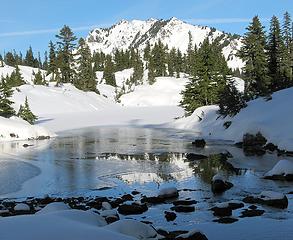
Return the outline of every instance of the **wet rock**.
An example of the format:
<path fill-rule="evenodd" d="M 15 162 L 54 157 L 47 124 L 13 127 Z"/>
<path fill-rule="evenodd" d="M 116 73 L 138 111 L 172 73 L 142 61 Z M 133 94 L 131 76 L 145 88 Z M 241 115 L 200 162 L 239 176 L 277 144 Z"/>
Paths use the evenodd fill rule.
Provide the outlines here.
<path fill-rule="evenodd" d="M 159 191 L 158 197 L 166 200 L 167 199 L 177 198 L 179 195 L 179 193 L 177 189 L 178 188 L 172 187 L 168 188 L 164 188 Z"/>
<path fill-rule="evenodd" d="M 252 210 L 256 210 L 257 208 L 258 207 L 254 205 L 250 205 L 248 208 Z"/>
<path fill-rule="evenodd" d="M 258 195 L 250 196 L 244 198 L 243 201 L 243 202 L 253 204 L 261 204 L 273 207 L 278 208 L 284 209 L 288 207 L 288 199 L 284 194 L 270 191 L 264 191 Z"/>
<path fill-rule="evenodd" d="M 192 205 L 197 203 L 197 201 L 193 200 L 176 200 L 178 201 L 174 201 L 173 204 L 173 205 L 177 206 L 178 205 Z"/>
<path fill-rule="evenodd" d="M 203 139 L 197 139 L 193 142 L 191 143 L 194 145 L 196 146 L 194 147 L 200 148 L 204 148 L 206 145 L 206 141 Z"/>
<path fill-rule="evenodd" d="M 105 219 L 108 224 L 110 224 L 119 220 L 119 216 L 115 215 L 110 215 L 112 216 L 106 216 Z"/>
<path fill-rule="evenodd" d="M 213 211 L 213 215 L 216 216 L 220 217 L 231 216 L 232 214 L 232 209 L 228 207 L 214 207 L 210 209 Z"/>
<path fill-rule="evenodd" d="M 265 211 L 264 210 L 252 209 L 245 209 L 245 210 L 241 212 L 241 214 L 240 218 L 250 217 L 254 217 L 263 215 Z"/>
<path fill-rule="evenodd" d="M 158 204 L 162 204 L 165 203 L 165 199 L 160 197 L 143 197 L 141 200 L 142 203 Z"/>
<path fill-rule="evenodd" d="M 175 220 L 177 216 L 176 213 L 172 212 L 165 211 L 164 214 L 165 212 L 165 217 L 168 222 L 170 221 L 174 221 Z"/>
<path fill-rule="evenodd" d="M 208 238 L 202 233 L 197 230 L 194 230 L 190 231 L 188 233 L 182 234 L 175 238 L 177 240 L 208 240 Z"/>
<path fill-rule="evenodd" d="M 186 153 L 186 159 L 190 161 L 195 161 L 207 159 L 208 157 L 204 155 L 192 153 L 188 153 L 187 155 Z"/>
<path fill-rule="evenodd" d="M 265 151 L 264 147 L 267 141 L 262 135 L 259 131 L 256 135 L 250 134 L 248 134 L 248 133 L 243 136 L 243 150 L 246 156 L 260 156 L 264 155 L 266 151 Z"/>
<path fill-rule="evenodd" d="M 39 136 L 35 139 L 38 140 L 45 140 L 50 139 L 50 136 Z"/>
<path fill-rule="evenodd" d="M 26 148 L 34 145 L 27 144 L 23 144 L 23 147 Z"/>
<path fill-rule="evenodd" d="M 178 205 L 176 206 L 171 207 L 171 211 L 172 210 L 176 212 L 185 212 L 185 213 L 189 212 L 193 212 L 195 211 L 195 207 L 193 206 Z"/>
<path fill-rule="evenodd" d="M 121 199 L 125 201 L 132 201 L 133 200 L 133 196 L 130 194 L 126 194 L 122 196 Z"/>
<path fill-rule="evenodd" d="M 172 239 L 173 240 L 178 236 L 182 234 L 185 234 L 189 232 L 187 231 L 180 231 L 182 230 L 172 231 L 168 232 L 168 231 L 162 229 L 158 229 L 157 232 L 159 234 L 165 237 L 164 239 L 170 239 L 170 240 Z"/>
<path fill-rule="evenodd" d="M 135 190 L 131 192 L 132 195 L 136 195 L 140 194 L 140 192 L 136 190 Z"/>
<path fill-rule="evenodd" d="M 275 145 L 271 143 L 266 144 L 263 148 L 263 149 L 268 151 L 273 152 L 279 149 L 278 148 L 276 145 Z"/>
<path fill-rule="evenodd" d="M 148 207 L 144 204 L 141 205 L 139 204 L 134 203 L 130 205 L 126 204 L 121 205 L 118 207 L 118 211 L 120 214 L 127 215 L 132 215 L 141 214 L 147 211 L 148 209 Z"/>
<path fill-rule="evenodd" d="M 222 218 L 218 218 L 220 219 L 213 220 L 213 222 L 217 222 L 223 224 L 231 224 L 238 221 L 238 219 L 229 217 L 224 217 Z"/>
<path fill-rule="evenodd" d="M 228 190 L 233 187 L 233 184 L 229 182 L 224 180 L 221 176 L 217 175 L 215 175 L 212 180 L 211 185 L 211 189 L 214 194 L 220 194 Z"/>
<path fill-rule="evenodd" d="M 233 202 L 229 202 L 228 204 L 229 208 L 231 208 L 233 210 L 239 209 L 244 207 L 244 204 L 242 203 Z"/>

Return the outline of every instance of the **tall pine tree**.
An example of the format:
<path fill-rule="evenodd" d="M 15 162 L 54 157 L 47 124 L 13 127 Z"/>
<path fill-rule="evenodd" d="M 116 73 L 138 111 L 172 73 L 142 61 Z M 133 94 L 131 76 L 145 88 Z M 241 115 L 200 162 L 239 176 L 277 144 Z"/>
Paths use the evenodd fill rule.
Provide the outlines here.
<path fill-rule="evenodd" d="M 56 36 L 58 39 L 57 43 L 59 48 L 58 49 L 58 57 L 59 57 L 58 61 L 58 65 L 60 69 L 61 75 L 61 80 L 64 84 L 65 83 L 73 82 L 74 74 L 74 70 L 72 66 L 74 60 L 73 57 L 73 51 L 76 45 L 75 42 L 77 39 L 74 34 L 70 28 L 70 27 L 65 25 Z"/>
<path fill-rule="evenodd" d="M 15 112 L 12 106 L 13 102 L 10 99 L 13 93 L 13 91 L 9 85 L 7 83 L 3 76 L 0 82 L 0 116 L 7 118 L 11 117 L 11 116 L 15 115 Z"/>
<path fill-rule="evenodd" d="M 77 76 L 75 80 L 74 81 L 74 85 L 78 88 L 84 91 L 92 91 L 97 92 L 96 85 L 96 78 L 94 70 L 93 70 L 91 53 L 89 47 L 83 38 L 80 38 L 78 47 L 77 56 L 78 54 L 77 63 L 78 66 L 77 71 Z"/>
<path fill-rule="evenodd" d="M 269 90 L 270 80 L 268 74 L 268 69 L 267 56 L 265 51 L 266 43 L 266 39 L 264 29 L 257 15 L 252 19 L 252 23 L 248 27 L 243 39 L 243 45 L 239 51 L 239 55 L 246 64 L 243 70 L 245 79 L 245 94 L 247 99 L 251 99 L 260 96 L 264 96 L 269 94 Z"/>

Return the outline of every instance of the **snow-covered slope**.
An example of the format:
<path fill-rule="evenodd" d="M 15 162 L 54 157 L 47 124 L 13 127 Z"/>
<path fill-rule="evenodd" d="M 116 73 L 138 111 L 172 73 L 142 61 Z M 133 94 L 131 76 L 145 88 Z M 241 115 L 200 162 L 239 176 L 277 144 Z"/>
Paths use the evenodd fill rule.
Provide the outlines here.
<path fill-rule="evenodd" d="M 109 28 L 98 28 L 93 30 L 87 37 L 87 41 L 92 51 L 101 51 L 105 53 L 111 53 L 116 49 L 128 49 L 131 47 L 139 48 L 141 50 L 145 48 L 147 41 L 152 45 L 158 41 L 159 39 L 170 48 L 174 47 L 179 49 L 183 52 L 187 51 L 189 39 L 189 32 L 192 34 L 193 44 L 200 45 L 207 36 L 212 41 L 218 37 L 222 37 L 221 43 L 223 44 L 223 53 L 228 61 L 229 66 L 234 69 L 243 67 L 243 62 L 236 55 L 237 50 L 241 47 L 241 39 L 238 37 L 226 34 L 213 28 L 191 25 L 176 18 L 172 18 L 168 20 L 162 20 L 150 19 L 146 21 L 135 20 L 131 21 L 123 20 Z"/>
<path fill-rule="evenodd" d="M 60 87 L 55 87 L 54 84 L 52 86 L 28 85 L 24 85 L 17 88 L 19 89 L 15 91 L 12 99 L 15 103 L 15 109 L 18 109 L 20 104 L 23 104 L 25 97 L 28 97 L 29 104 L 33 112 L 40 116 L 51 114 L 63 114 L 76 112 L 80 113 L 85 112 L 96 111 L 110 107 L 114 107 L 115 106 L 113 102 L 93 92 L 84 92 L 76 88 L 70 84 L 65 84 Z"/>
<path fill-rule="evenodd" d="M 194 113 L 189 117 L 178 120 L 170 125 L 174 127 L 188 129 L 194 129 L 203 134 L 201 135 L 208 138 L 219 139 L 232 140 L 236 142 L 241 141 L 245 133 L 255 134 L 260 131 L 268 141 L 276 145 L 280 148 L 292 151 L 293 149 L 293 138 L 291 133 L 293 132 L 293 110 L 291 104 L 293 97 L 293 88 L 288 89 L 282 90 L 277 92 L 272 95 L 272 100 L 268 101 L 262 98 L 257 99 L 249 102 L 247 107 L 243 109 L 233 118 L 228 117 L 224 119 L 219 117 L 217 113 L 218 107 L 216 106 L 206 106 L 196 109 Z M 232 122 L 230 127 L 226 130 L 223 124 L 228 121 Z"/>
<path fill-rule="evenodd" d="M 185 86 L 189 79 L 185 78 L 163 77 L 158 77 L 153 85 L 148 85 L 148 84 L 137 86 L 133 92 L 126 94 L 122 95 L 120 99 L 122 105 L 125 106 L 144 106 L 142 107 L 149 106 L 178 106 L 182 98 L 181 91 L 184 90 Z"/>
<path fill-rule="evenodd" d="M 37 73 L 39 70 L 38 68 L 34 68 L 26 66 L 22 66 L 20 65 L 18 66 L 21 74 L 25 82 L 32 84 L 34 79 L 33 73 Z M 15 69 L 16 68 L 11 66 L 5 65 L 2 67 L 0 67 L 0 76 L 6 77 L 7 75 L 10 76 L 11 74 Z M 46 71 L 42 70 L 40 70 L 42 74 L 46 75 Z M 50 76 L 49 76 L 45 78 L 48 79 L 50 79 Z"/>

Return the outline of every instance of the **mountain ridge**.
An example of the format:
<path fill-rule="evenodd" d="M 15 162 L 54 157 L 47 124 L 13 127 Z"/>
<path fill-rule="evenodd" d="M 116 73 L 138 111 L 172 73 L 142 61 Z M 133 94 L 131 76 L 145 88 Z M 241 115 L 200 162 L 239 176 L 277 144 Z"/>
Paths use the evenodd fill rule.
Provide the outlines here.
<path fill-rule="evenodd" d="M 116 49 L 121 50 L 126 50 L 132 47 L 139 49 L 142 52 L 148 42 L 153 45 L 160 40 L 171 49 L 174 47 L 179 49 L 182 53 L 186 53 L 188 46 L 190 31 L 192 38 L 192 44 L 199 47 L 205 38 L 209 38 L 211 42 L 220 37 L 220 42 L 222 46 L 222 51 L 228 63 L 228 66 L 233 69 L 241 69 L 244 65 L 243 61 L 237 56 L 237 52 L 242 45 L 240 36 L 226 33 L 210 27 L 190 24 L 175 17 L 171 18 L 166 20 L 162 19 L 157 19 L 151 18 L 147 20 L 122 20 L 108 28 L 96 28 L 92 30 L 86 38 L 86 40 L 92 52 L 103 52 L 106 54 L 112 54 Z"/>

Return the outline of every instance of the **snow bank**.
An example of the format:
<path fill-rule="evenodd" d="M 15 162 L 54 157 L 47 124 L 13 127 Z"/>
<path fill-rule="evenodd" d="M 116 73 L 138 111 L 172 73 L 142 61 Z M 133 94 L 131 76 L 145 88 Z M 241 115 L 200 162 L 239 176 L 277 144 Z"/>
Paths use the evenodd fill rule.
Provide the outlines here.
<path fill-rule="evenodd" d="M 255 134 L 259 132 L 270 142 L 278 146 L 282 149 L 293 150 L 293 136 L 289 133 L 293 132 L 293 110 L 291 106 L 291 102 L 293 98 L 293 88 L 290 88 L 276 92 L 272 96 L 272 100 L 267 101 L 263 97 L 249 102 L 247 107 L 241 110 L 237 115 L 232 118 L 228 117 L 224 119 L 217 114 L 218 106 L 206 106 L 196 109 L 194 113 L 189 117 L 178 120 L 167 126 L 171 127 L 189 129 L 193 129 L 201 133 L 202 136 L 207 138 L 216 139 L 231 140 L 237 142 L 242 141 L 243 135 L 247 133 Z M 223 125 L 226 121 L 231 121 L 232 123 L 230 127 L 227 130 Z"/>
<path fill-rule="evenodd" d="M 48 130 L 42 127 L 34 125 L 31 125 L 27 122 L 19 118 L 15 117 L 9 119 L 1 117 L 0 118 L 0 141 L 11 141 L 20 140 L 37 139 L 40 137 L 46 136 L 55 137 L 56 135 Z"/>
<path fill-rule="evenodd" d="M 293 162 L 289 160 L 285 159 L 281 160 L 270 170 L 270 171 L 265 174 L 265 177 L 277 175 L 286 175 L 293 174 Z"/>
<path fill-rule="evenodd" d="M 182 98 L 181 92 L 185 89 L 185 86 L 189 80 L 186 78 L 162 77 L 158 77 L 153 85 L 148 85 L 148 84 L 137 86 L 133 92 L 124 95 L 120 98 L 122 106 L 178 106 Z"/>
<path fill-rule="evenodd" d="M 10 240 L 20 239 L 25 240 L 39 239 L 46 240 L 59 239 L 82 240 L 86 239 L 89 240 L 131 240 L 135 238 L 118 233 L 100 226 L 99 223 L 100 216 L 90 211 L 70 210 L 60 211 L 36 215 L 28 215 L 12 217 L 0 218 L 0 227 L 1 239 Z"/>
<path fill-rule="evenodd" d="M 154 229 L 154 228 L 146 224 L 133 220 L 122 220 L 115 222 L 105 227 L 105 229 L 119 233 L 134 237 L 136 239 L 153 239 L 157 236 L 157 232 Z"/>

